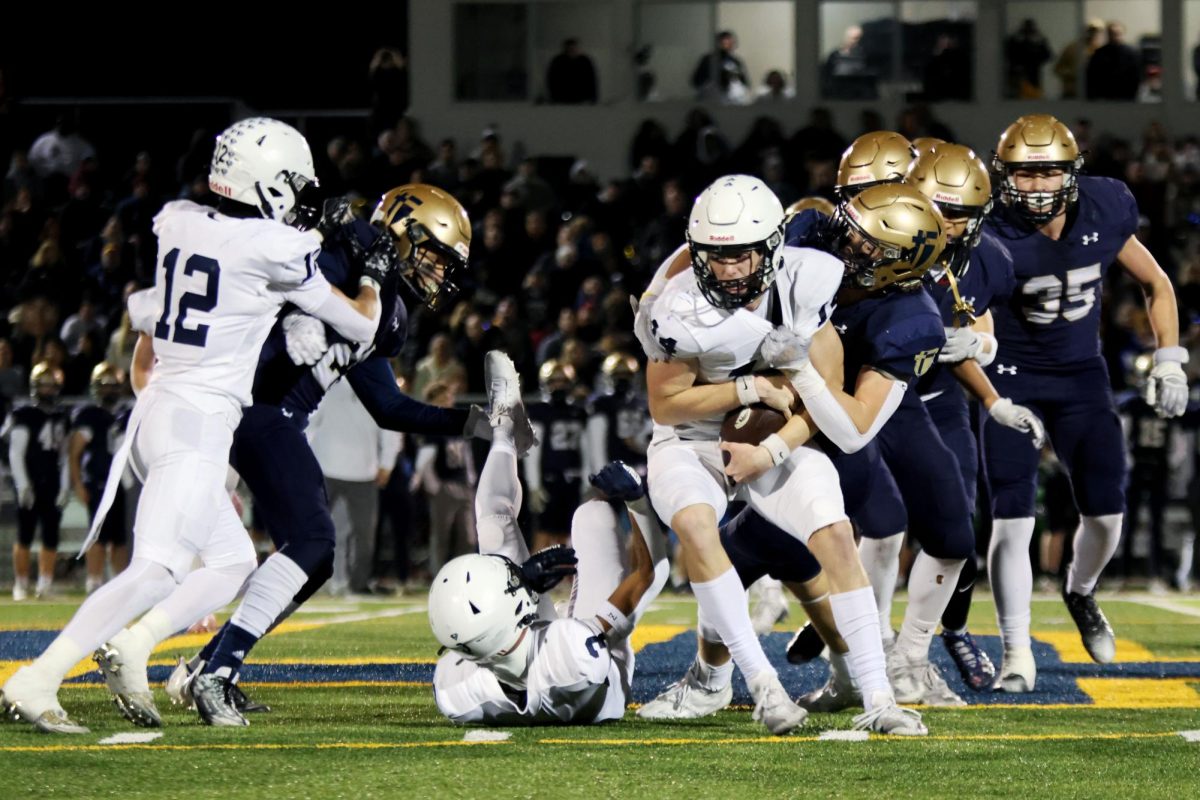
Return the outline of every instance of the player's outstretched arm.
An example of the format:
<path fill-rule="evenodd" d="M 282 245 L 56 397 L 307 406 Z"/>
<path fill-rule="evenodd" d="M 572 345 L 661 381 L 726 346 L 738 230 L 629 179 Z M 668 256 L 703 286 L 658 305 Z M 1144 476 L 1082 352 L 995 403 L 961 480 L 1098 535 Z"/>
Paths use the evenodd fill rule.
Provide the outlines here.
<path fill-rule="evenodd" d="M 139 333 L 132 357 L 130 375 L 131 388 L 135 395 L 139 395 L 149 382 L 152 376 L 155 359 L 152 337 L 146 333 Z"/>
<path fill-rule="evenodd" d="M 390 363 L 383 356 L 372 356 L 349 371 L 347 379 L 358 398 L 377 424 L 384 429 L 401 432 L 424 433 L 438 435 L 461 435 L 467 420 L 468 412 L 462 409 L 440 407 L 427 404 L 407 396 L 399 390 Z"/>
<path fill-rule="evenodd" d="M 1172 284 L 1153 256 L 1135 237 L 1131 236 L 1118 254 L 1117 259 L 1121 266 L 1141 284 L 1145 295 L 1149 320 L 1155 335 L 1157 345 L 1146 397 L 1160 417 L 1168 418 L 1182 415 L 1187 408 L 1188 392 L 1186 376 L 1182 368 L 1188 361 L 1188 352 L 1179 345 L 1179 328 L 1177 304 Z"/>
<path fill-rule="evenodd" d="M 824 361 L 841 361 L 841 344 L 836 331 L 829 324 L 817 331 L 810 352 L 810 360 L 789 375 L 808 413 L 818 428 L 844 452 L 851 453 L 863 448 L 878 432 L 898 407 L 907 387 L 904 381 L 868 367 L 859 372 L 853 394 L 844 391 L 838 380 L 827 381 L 815 365 Z"/>

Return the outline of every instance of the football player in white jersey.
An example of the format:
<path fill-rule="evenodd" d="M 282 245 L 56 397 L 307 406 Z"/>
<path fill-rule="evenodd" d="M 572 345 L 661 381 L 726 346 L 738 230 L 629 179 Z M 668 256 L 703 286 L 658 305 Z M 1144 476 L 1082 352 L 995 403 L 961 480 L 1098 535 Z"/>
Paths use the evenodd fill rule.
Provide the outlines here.
<path fill-rule="evenodd" d="M 184 201 L 169 202 L 153 220 L 159 253 L 155 287 L 130 298 L 130 314 L 140 334 L 136 359 L 145 362 L 151 349 L 158 362 L 132 413 L 125 442 L 117 453 L 85 549 L 92 542 L 112 499 L 125 464 L 130 458 L 145 480 L 136 515 L 134 553 L 127 569 L 87 599 L 64 630 L 33 664 L 21 668 L 4 685 L 0 701 L 8 711 L 45 732 L 86 733 L 87 729 L 70 719 L 57 701 L 57 691 L 68 670 L 127 624 L 169 595 L 183 599 L 186 608 L 166 609 L 162 624 L 174 631 L 231 601 L 256 564 L 255 552 L 225 489 L 230 444 L 244 405 L 248 405 L 258 354 L 279 310 L 289 302 L 329 323 L 348 339 L 366 343 L 373 337 L 380 313 L 377 285 L 392 263 L 378 263 L 353 302 L 333 290 L 314 265 L 322 234 L 292 227 L 302 213 L 298 194 L 315 180 L 310 148 L 301 133 L 280 121 L 255 117 L 232 125 L 218 137 L 208 180 L 220 200 L 217 210 Z M 190 591 L 173 593 L 177 585 L 186 583 Z M 333 215 L 345 206 L 334 203 L 328 206 Z M 204 566 L 190 570 L 197 556 Z"/>
<path fill-rule="evenodd" d="M 684 540 L 688 571 L 704 624 L 727 645 L 756 699 L 755 718 L 779 735 L 802 724 L 807 714 L 786 695 L 752 628 L 741 583 L 719 541 L 717 524 L 733 496 L 747 501 L 760 515 L 807 545 L 828 574 L 834 618 L 849 649 L 850 663 L 863 692 L 866 712 L 858 722 L 863 727 L 882 732 L 923 735 L 926 731 L 918 716 L 897 706 L 886 676 L 873 595 L 854 545 L 852 530 L 844 510 L 838 476 L 828 457 L 814 448 L 801 446 L 813 433 L 806 415 L 791 416 L 792 393 L 758 373 L 768 365 L 813 373 L 804 346 L 822 330 L 836 338 L 827 325 L 844 272 L 841 260 L 817 250 L 783 247 L 783 207 L 759 179 L 729 175 L 713 183 L 699 197 L 689 218 L 688 246 L 693 269 L 670 278 L 650 309 L 649 332 L 665 360 L 652 361 L 647 372 L 650 407 L 657 427 L 649 451 L 649 483 L 654 508 Z M 763 401 L 792 417 L 782 430 L 757 446 L 717 442 L 723 414 L 735 408 Z"/>
<path fill-rule="evenodd" d="M 611 504 L 594 499 L 579 506 L 572 521 L 572 544 L 579 560 L 576 568 L 570 550 L 555 546 L 530 557 L 515 521 L 521 502 L 512 414 L 521 401 L 516 370 L 506 355 L 493 350 L 485 362 L 493 436 L 488 458 L 481 472 L 476 504 L 480 554 L 459 557 L 446 564 L 434 579 L 428 602 L 432 630 L 445 650 L 437 664 L 433 684 L 438 709 L 456 723 L 507 725 L 590 723 L 622 718 L 629 697 L 635 659 L 628 638 L 638 619 L 666 582 L 665 538 L 644 496 L 644 482 L 632 468 L 614 461 L 592 477 L 592 483 L 611 499 L 626 501 L 633 526 L 627 557 L 622 553 L 620 526 Z M 560 619 L 543 593 L 569 573 L 577 571 L 567 617 Z"/>

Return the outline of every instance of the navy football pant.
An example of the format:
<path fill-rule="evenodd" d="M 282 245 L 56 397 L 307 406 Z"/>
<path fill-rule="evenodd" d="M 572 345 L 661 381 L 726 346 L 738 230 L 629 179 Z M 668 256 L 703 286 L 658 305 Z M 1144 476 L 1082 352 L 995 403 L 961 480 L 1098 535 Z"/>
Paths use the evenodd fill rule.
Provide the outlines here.
<path fill-rule="evenodd" d="M 1102 359 L 1097 358 L 1069 372 L 1041 372 L 1017 365 L 1015 374 L 999 371 L 994 363 L 987 372 L 1000 394 L 1034 410 L 1043 419 L 1051 445 L 1070 477 L 1075 503 L 1081 514 L 1094 517 L 1124 512 L 1126 472 L 1124 443 L 1120 421 L 1114 409 L 1107 369 Z M 1039 454 L 1026 435 L 988 420 L 984 426 L 984 454 L 995 519 L 1034 517 Z"/>
<path fill-rule="evenodd" d="M 34 505 L 30 509 L 18 508 L 17 513 L 18 526 L 17 541 L 22 547 L 30 548 L 34 540 L 35 534 L 40 524 L 42 546 L 47 550 L 56 550 L 58 546 L 62 511 L 56 504 L 58 493 L 57 487 L 34 489 Z"/>
<path fill-rule="evenodd" d="M 720 528 L 721 542 L 743 585 L 748 587 L 764 575 L 786 582 L 805 583 L 820 574 L 821 567 L 805 545 L 797 539 L 760 516 L 747 506 Z"/>
<path fill-rule="evenodd" d="M 869 442 L 864 448 L 853 454 L 846 454 L 821 436 L 820 441 L 823 451 L 829 456 L 837 471 L 847 514 L 864 537 L 877 539 L 886 538 L 903 532 L 907 524 L 906 510 L 895 481 L 885 465 L 877 441 Z"/>

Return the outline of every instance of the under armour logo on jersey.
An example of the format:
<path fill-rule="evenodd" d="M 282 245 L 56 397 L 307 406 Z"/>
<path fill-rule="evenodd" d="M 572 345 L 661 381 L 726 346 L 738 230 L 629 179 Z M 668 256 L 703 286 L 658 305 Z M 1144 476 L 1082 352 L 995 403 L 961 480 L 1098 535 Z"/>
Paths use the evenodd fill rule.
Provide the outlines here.
<path fill-rule="evenodd" d="M 294 413 L 285 408 L 280 408 L 281 412 L 285 417 L 290 419 L 294 417 Z"/>
<path fill-rule="evenodd" d="M 1017 375 L 1017 367 L 1015 366 L 997 365 L 997 373 L 1001 375 L 1007 374 L 1010 375 Z"/>
<path fill-rule="evenodd" d="M 1099 236 L 1099 232 L 1094 231 L 1090 234 L 1084 234 L 1081 238 L 1082 244 L 1086 246 L 1094 243 L 1098 242 Z"/>
<path fill-rule="evenodd" d="M 843 324 L 839 325 L 834 323 L 834 327 L 838 332 L 838 333 L 842 335 L 846 334 L 848 328 L 848 324 Z"/>

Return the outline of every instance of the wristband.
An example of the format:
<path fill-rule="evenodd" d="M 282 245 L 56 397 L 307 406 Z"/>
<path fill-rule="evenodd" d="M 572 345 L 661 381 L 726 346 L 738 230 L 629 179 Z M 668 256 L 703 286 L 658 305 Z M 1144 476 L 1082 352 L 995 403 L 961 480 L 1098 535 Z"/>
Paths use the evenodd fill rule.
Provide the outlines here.
<path fill-rule="evenodd" d="M 1187 364 L 1189 360 L 1189 355 L 1187 349 L 1180 346 L 1158 348 L 1153 355 L 1153 361 L 1154 365 L 1166 362 L 1173 362 L 1181 364 Z"/>
<path fill-rule="evenodd" d="M 787 460 L 790 454 L 791 450 L 787 444 L 778 433 L 774 433 L 764 439 L 759 446 L 766 448 L 771 457 L 773 466 L 777 466 Z"/>
<path fill-rule="evenodd" d="M 751 374 L 737 377 L 735 384 L 739 402 L 744 406 L 748 406 L 760 402 L 760 397 L 755 384 L 755 378 Z"/>
<path fill-rule="evenodd" d="M 359 288 L 369 287 L 375 290 L 377 294 L 381 293 L 381 287 L 379 283 L 371 277 L 365 275 L 359 278 Z"/>
<path fill-rule="evenodd" d="M 977 332 L 976 334 L 980 340 L 980 345 L 974 358 L 981 367 L 987 367 L 994 361 L 998 353 L 998 342 L 996 338 L 993 334 L 986 332 Z"/>

